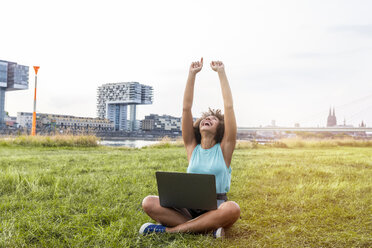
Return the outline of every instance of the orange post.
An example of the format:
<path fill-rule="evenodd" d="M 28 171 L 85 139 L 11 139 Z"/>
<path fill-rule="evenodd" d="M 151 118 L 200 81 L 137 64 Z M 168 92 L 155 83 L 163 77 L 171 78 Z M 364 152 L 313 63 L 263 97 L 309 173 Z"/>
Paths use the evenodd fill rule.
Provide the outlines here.
<path fill-rule="evenodd" d="M 39 66 L 35 66 L 33 67 L 35 71 L 35 85 L 34 100 L 33 117 L 32 124 L 32 128 L 31 135 L 34 136 L 36 135 L 36 100 L 37 84 L 37 74 L 40 67 Z"/>

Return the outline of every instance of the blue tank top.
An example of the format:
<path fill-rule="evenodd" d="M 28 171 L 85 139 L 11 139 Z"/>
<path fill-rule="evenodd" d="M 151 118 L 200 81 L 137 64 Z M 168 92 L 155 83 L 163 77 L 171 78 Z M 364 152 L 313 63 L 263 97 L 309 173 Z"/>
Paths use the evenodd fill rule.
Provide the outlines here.
<path fill-rule="evenodd" d="M 211 174 L 215 174 L 216 186 L 216 193 L 226 193 L 230 190 L 231 172 L 231 166 L 227 168 L 223 155 L 221 148 L 220 143 L 218 143 L 209 149 L 203 149 L 199 143 L 194 149 L 187 169 L 187 173 Z"/>

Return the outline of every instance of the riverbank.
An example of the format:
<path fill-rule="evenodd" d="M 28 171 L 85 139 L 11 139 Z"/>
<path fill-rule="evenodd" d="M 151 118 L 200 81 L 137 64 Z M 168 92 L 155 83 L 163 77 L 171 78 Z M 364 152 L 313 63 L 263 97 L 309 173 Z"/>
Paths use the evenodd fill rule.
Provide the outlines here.
<path fill-rule="evenodd" d="M 0 146 L 0 247 L 208 247 L 369 247 L 371 243 L 370 209 L 372 196 L 372 149 L 355 147 L 305 148 L 272 148 L 257 149 L 243 148 L 235 150 L 233 158 L 231 190 L 228 195 L 230 200 L 236 201 L 241 206 L 241 219 L 228 231 L 226 240 L 215 240 L 209 235 L 190 235 L 186 234 L 138 236 L 138 229 L 145 222 L 152 221 L 141 211 L 141 200 L 147 195 L 157 193 L 154 171 L 186 171 L 187 161 L 185 150 L 181 147 L 136 149 L 103 147 L 30 147 L 16 146 Z"/>

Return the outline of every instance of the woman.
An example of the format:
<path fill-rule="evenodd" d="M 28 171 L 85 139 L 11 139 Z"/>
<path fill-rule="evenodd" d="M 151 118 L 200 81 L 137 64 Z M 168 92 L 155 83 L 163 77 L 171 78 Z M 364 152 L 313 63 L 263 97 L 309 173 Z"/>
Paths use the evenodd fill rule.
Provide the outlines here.
<path fill-rule="evenodd" d="M 203 68 L 203 57 L 200 62 L 193 62 L 190 67 L 189 74 L 184 95 L 182 121 L 182 134 L 189 164 L 187 171 L 189 173 L 195 173 L 214 174 L 216 179 L 216 186 L 217 198 L 219 205 L 217 210 L 203 211 L 192 209 L 178 209 L 161 207 L 157 196 L 149 196 L 145 197 L 142 203 L 143 210 L 153 219 L 162 225 L 156 225 L 151 223 L 147 223 L 141 226 L 140 234 L 146 234 L 154 232 L 186 232 L 201 233 L 213 231 L 216 238 L 224 235 L 224 228 L 228 228 L 236 222 L 240 215 L 240 209 L 237 203 L 227 200 L 226 194 L 229 190 L 230 186 L 231 165 L 232 155 L 235 147 L 237 130 L 235 116 L 233 108 L 233 101 L 231 92 L 225 72 L 223 63 L 219 61 L 211 61 L 211 68 L 218 73 L 224 102 L 225 119 L 219 110 L 215 111 L 211 109 L 193 124 L 193 119 L 191 110 L 193 101 L 194 87 L 196 75 Z"/>

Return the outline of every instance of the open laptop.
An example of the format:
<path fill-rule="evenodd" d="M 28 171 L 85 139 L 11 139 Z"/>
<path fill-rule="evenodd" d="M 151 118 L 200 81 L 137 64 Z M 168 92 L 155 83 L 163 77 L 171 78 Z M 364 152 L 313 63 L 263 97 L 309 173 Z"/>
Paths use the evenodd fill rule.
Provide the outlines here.
<path fill-rule="evenodd" d="M 207 210 L 213 210 L 217 209 L 216 189 L 215 176 L 208 174 L 181 173 L 175 172 L 161 172 L 157 171 L 156 175 L 159 197 L 161 206 L 166 207 L 187 208 Z"/>

